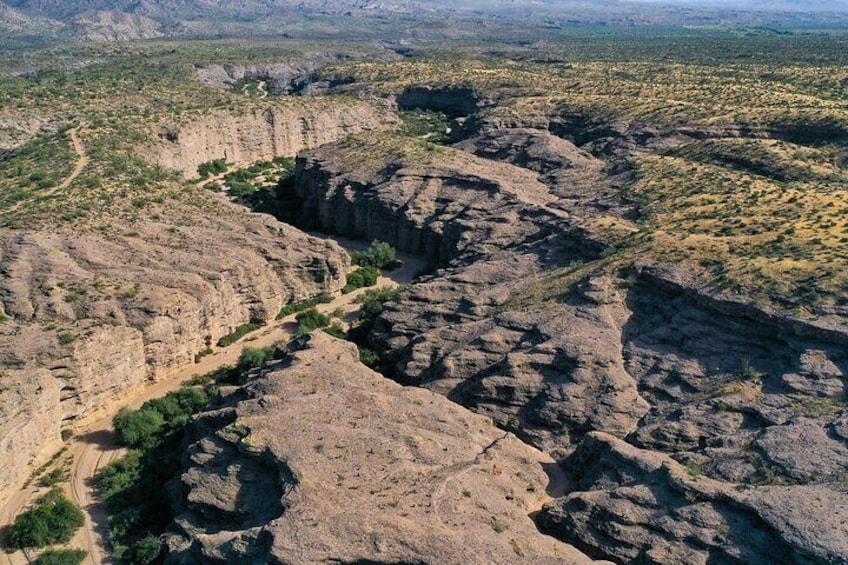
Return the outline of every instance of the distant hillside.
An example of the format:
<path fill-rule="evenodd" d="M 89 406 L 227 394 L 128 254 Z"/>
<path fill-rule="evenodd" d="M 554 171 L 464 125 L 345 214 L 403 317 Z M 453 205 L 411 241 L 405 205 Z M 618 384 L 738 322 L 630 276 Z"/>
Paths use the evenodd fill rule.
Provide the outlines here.
<path fill-rule="evenodd" d="M 284 36 L 311 39 L 342 38 L 448 38 L 490 37 L 501 39 L 532 40 L 555 35 L 558 30 L 575 26 L 620 25 L 631 26 L 654 25 L 669 26 L 731 24 L 774 24 L 786 26 L 829 27 L 848 26 L 848 0 L 779 0 L 775 2 L 763 0 L 665 0 L 661 2 L 649 0 L 382 0 L 0 0 L 0 42 L 14 36 L 39 36 L 52 40 L 82 40 L 87 41 L 143 39 L 163 36 L 204 37 Z M 825 16 L 826 11 L 842 11 L 846 16 Z"/>

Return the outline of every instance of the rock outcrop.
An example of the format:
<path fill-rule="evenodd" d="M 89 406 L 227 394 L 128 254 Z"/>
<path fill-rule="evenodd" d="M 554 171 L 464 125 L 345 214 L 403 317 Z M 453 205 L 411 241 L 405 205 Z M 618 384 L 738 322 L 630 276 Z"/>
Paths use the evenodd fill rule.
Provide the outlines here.
<path fill-rule="evenodd" d="M 181 480 L 184 505 L 168 538 L 168 563 L 276 562 L 281 563 L 591 563 L 590 559 L 570 546 L 539 533 L 530 515 L 545 498 L 549 479 L 542 467 L 551 460 L 478 416 L 426 390 L 402 387 L 359 364 L 356 347 L 318 332 L 293 346 L 288 358 L 252 376 L 244 387 L 229 394 L 220 408 L 197 417 L 195 442 L 189 449 Z"/>
<path fill-rule="evenodd" d="M 696 468 L 683 466 L 659 453 L 637 449 L 606 434 L 593 431 L 565 463 L 575 479 L 574 492 L 544 507 L 540 520 L 544 529 L 563 540 L 571 541 L 592 554 L 604 554 L 620 562 L 705 564 L 712 563 L 781 564 L 844 563 L 848 554 L 848 494 L 816 485 L 776 485 L 742 489 L 700 476 Z"/>
<path fill-rule="evenodd" d="M 331 98 L 327 99 L 312 99 L 307 102 L 292 100 L 255 105 L 238 112 L 219 110 L 197 114 L 184 114 L 174 121 L 161 123 L 156 132 L 160 141 L 144 150 L 148 159 L 164 168 L 181 171 L 187 178 L 196 177 L 198 165 L 213 159 L 223 158 L 230 162 L 242 164 L 283 155 L 293 155 L 305 148 L 312 148 L 343 138 L 347 135 L 390 127 L 396 119 L 390 110 L 366 102 Z"/>
<path fill-rule="evenodd" d="M 267 216 L 247 213 L 232 205 L 221 203 L 210 217 L 197 216 L 197 211 L 169 201 L 167 210 L 151 211 L 150 217 L 170 217 L 171 225 L 152 220 L 141 221 L 132 234 L 79 233 L 68 229 L 52 232 L 9 232 L 0 234 L 0 267 L 4 274 L 0 287 L 0 299 L 6 321 L 0 325 L 0 389 L 3 395 L 0 417 L 0 446 L 5 454 L 15 453 L 16 466 L 0 465 L 0 485 L 11 485 L 34 457 L 45 457 L 57 445 L 60 428 L 73 426 L 74 421 L 140 386 L 193 364 L 197 355 L 242 324 L 252 320 L 264 323 L 273 319 L 284 304 L 342 288 L 349 263 L 348 253 L 335 244 L 310 237 Z M 40 367 L 35 382 L 28 374 Z"/>
<path fill-rule="evenodd" d="M 548 511 L 552 532 L 595 555 L 626 562 L 643 559 L 651 563 L 728 562 L 844 563 L 848 556 L 832 532 L 844 531 L 843 485 L 848 469 L 848 444 L 843 430 L 848 353 L 844 327 L 828 319 L 799 321 L 791 313 L 767 310 L 749 301 L 714 296 L 682 269 L 616 258 L 615 245 L 632 231 L 631 210 L 622 205 L 609 173 L 614 169 L 569 142 L 537 129 L 484 129 L 482 135 L 446 149 L 379 151 L 367 142 L 369 162 L 352 164 L 348 146 L 314 152 L 301 161 L 298 189 L 305 202 L 304 214 L 324 229 L 363 238 L 383 238 L 407 251 L 425 254 L 440 269 L 387 305 L 370 336 L 396 380 L 431 389 L 493 419 L 502 427 L 561 460 L 573 457 L 599 432 L 624 446 L 684 465 L 725 493 L 747 488 L 750 496 L 718 501 L 704 514 L 673 511 L 681 495 L 625 493 L 628 482 L 581 487 Z M 808 512 L 813 512 L 826 536 L 800 534 L 810 527 Z M 794 495 L 821 501 L 823 513 L 793 502 Z M 628 515 L 615 522 L 603 512 L 627 503 Z M 771 529 L 752 542 L 746 529 L 766 522 Z M 704 530 L 686 530 L 701 516 Z M 613 155 L 636 142 L 632 139 L 616 146 Z M 457 148 L 480 157 L 460 156 Z"/>
<path fill-rule="evenodd" d="M 250 63 L 221 65 L 217 64 L 201 65 L 196 66 L 197 76 L 202 83 L 210 87 L 224 90 L 232 89 L 235 84 L 245 79 L 266 82 L 266 88 L 269 94 L 277 96 L 302 93 L 302 88 L 308 79 L 315 86 L 315 72 L 326 66 L 361 60 L 374 61 L 391 61 L 403 58 L 391 50 L 382 49 L 360 51 L 341 51 L 307 52 L 289 60 L 265 64 L 256 64 Z M 320 89 L 330 85 L 318 80 Z"/>

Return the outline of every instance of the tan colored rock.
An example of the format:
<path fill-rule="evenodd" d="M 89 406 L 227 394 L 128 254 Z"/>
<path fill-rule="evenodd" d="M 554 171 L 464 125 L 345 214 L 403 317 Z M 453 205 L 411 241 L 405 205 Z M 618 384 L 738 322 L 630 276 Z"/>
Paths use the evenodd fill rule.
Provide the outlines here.
<path fill-rule="evenodd" d="M 0 457 L 8 461 L 14 452 L 15 464 L 0 465 L 0 490 L 20 480 L 35 456 L 49 457 L 49 450 L 38 446 L 57 446 L 60 427 L 72 427 L 74 421 L 151 380 L 158 380 L 194 363 L 195 355 L 250 320 L 271 321 L 285 303 L 340 289 L 350 262 L 347 253 L 337 245 L 310 237 L 265 215 L 251 214 L 236 206 L 220 203 L 216 214 L 205 217 L 175 202 L 168 202 L 165 214 L 181 227 L 168 230 L 168 224 L 150 220 L 140 221 L 133 235 L 81 233 L 66 228 L 51 232 L 6 232 L 0 234 L 0 267 L 5 275 L 0 282 L 1 309 L 9 319 L 0 325 L 0 366 L 13 370 L 25 382 L 28 374 L 49 371 L 56 384 L 40 388 L 22 384 L 15 386 L 21 395 L 33 394 L 8 413 L 0 411 L 0 448 L 9 447 Z M 16 431 L 17 419 L 28 422 L 24 431 Z M 5 434 L 20 434 L 17 439 Z"/>
<path fill-rule="evenodd" d="M 177 518 L 175 533 L 169 538 L 170 563 L 222 563 L 248 559 L 296 564 L 378 562 L 451 564 L 536 563 L 588 563 L 592 561 L 575 549 L 539 533 L 529 515 L 544 499 L 549 479 L 541 465 L 550 459 L 493 426 L 490 421 L 425 390 L 402 387 L 359 364 L 356 347 L 317 331 L 299 350 L 233 394 L 229 406 L 199 417 L 199 441 L 189 449 L 188 467 L 181 478 L 187 493 L 185 512 Z"/>
<path fill-rule="evenodd" d="M 384 128 L 392 125 L 396 119 L 392 113 L 371 102 L 330 99 L 310 99 L 308 106 L 300 99 L 289 99 L 250 106 L 240 111 L 215 110 L 210 112 L 184 114 L 174 121 L 161 123 L 155 132 L 160 138 L 160 142 L 145 150 L 147 158 L 165 168 L 181 171 L 187 178 L 196 177 L 198 164 L 221 158 L 234 163 L 246 163 L 282 155 L 292 156 L 304 148 L 313 148 L 359 132 Z"/>

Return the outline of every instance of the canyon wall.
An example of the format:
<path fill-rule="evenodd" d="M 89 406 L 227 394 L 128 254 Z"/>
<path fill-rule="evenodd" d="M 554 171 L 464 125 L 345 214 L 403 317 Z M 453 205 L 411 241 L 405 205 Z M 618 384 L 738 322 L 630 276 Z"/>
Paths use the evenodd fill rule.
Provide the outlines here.
<path fill-rule="evenodd" d="M 306 212 L 324 228 L 359 237 L 381 237 L 408 251 L 426 254 L 440 269 L 387 304 L 369 339 L 394 379 L 430 389 L 494 420 L 499 426 L 560 460 L 574 462 L 567 467 L 575 481 L 569 494 L 543 508 L 541 519 L 547 531 L 593 555 L 624 562 L 671 563 L 843 563 L 846 511 L 843 485 L 848 473 L 845 394 L 848 359 L 845 327 L 828 320 L 800 320 L 791 312 L 765 308 L 743 297 L 716 296 L 691 273 L 668 264 L 652 264 L 647 255 L 631 261 L 615 260 L 613 243 L 633 230 L 632 211 L 617 201 L 612 183 L 604 178 L 613 168 L 544 130 L 494 127 L 451 148 L 435 149 L 439 156 L 430 161 L 412 148 L 380 154 L 365 140 L 361 146 L 372 161 L 365 167 L 346 157 L 347 147 L 323 148 L 302 158 L 298 181 Z M 452 234 L 448 253 L 430 242 L 433 234 Z M 447 190 L 471 171 L 477 176 L 459 190 Z M 620 152 L 636 141 L 629 138 L 618 147 Z"/>
<path fill-rule="evenodd" d="M 33 447 L 49 444 L 48 452 L 56 448 L 60 427 L 72 428 L 76 420 L 107 406 L 147 382 L 161 379 L 195 363 L 195 356 L 249 320 L 270 323 L 283 305 L 324 292 L 337 292 L 344 284 L 350 258 L 339 246 L 306 235 L 267 216 L 253 215 L 225 204 L 230 214 L 201 218 L 170 232 L 154 222 L 142 222 L 133 237 L 67 233 L 8 234 L 0 242 L 0 267 L 6 275 L 0 287 L 4 314 L 9 317 L 0 336 L 0 363 L 12 371 L 1 374 L 4 412 L 0 417 L 0 445 L 14 452 L 15 465 L 0 465 L 0 484 L 7 485 L 35 459 L 48 454 Z M 39 386 L 35 388 L 28 372 L 36 373 Z"/>
<path fill-rule="evenodd" d="M 172 199 L 149 207 L 129 232 L 116 227 L 102 231 L 87 231 L 66 227 L 50 231 L 0 232 L 0 313 L 0 363 L 5 369 L 0 375 L 0 460 L 14 462 L 0 465 L 0 499 L 34 466 L 48 458 L 60 446 L 59 432 L 149 382 L 164 378 L 195 363 L 195 357 L 247 321 L 270 323 L 285 304 L 344 287 L 350 257 L 336 244 L 313 238 L 266 215 L 253 214 L 211 193 L 199 190 L 188 203 Z M 245 112 L 218 111 L 161 126 L 159 141 L 139 151 L 155 164 L 194 176 L 199 163 L 221 157 L 240 162 L 294 155 L 297 151 L 366 130 L 392 125 L 392 112 L 352 100 L 316 100 L 308 102 L 270 104 Z"/>
<path fill-rule="evenodd" d="M 283 155 L 292 156 L 304 148 L 313 148 L 360 132 L 390 127 L 396 119 L 390 109 L 368 102 L 339 98 L 317 99 L 289 99 L 280 102 L 250 103 L 251 107 L 235 111 L 221 109 L 199 113 L 186 113 L 175 119 L 161 123 L 156 132 L 159 142 L 144 150 L 146 157 L 164 168 L 181 171 L 187 178 L 197 177 L 197 166 L 213 159 L 223 158 L 232 163 L 242 164 Z"/>

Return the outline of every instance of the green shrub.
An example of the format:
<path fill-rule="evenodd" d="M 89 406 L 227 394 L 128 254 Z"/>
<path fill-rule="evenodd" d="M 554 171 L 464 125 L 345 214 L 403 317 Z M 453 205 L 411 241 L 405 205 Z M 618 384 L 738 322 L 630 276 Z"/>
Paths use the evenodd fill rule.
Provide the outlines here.
<path fill-rule="evenodd" d="M 375 267 L 367 266 L 358 269 L 347 276 L 346 284 L 342 292 L 345 294 L 352 292 L 357 289 L 366 287 L 375 286 L 380 275 L 379 269 Z"/>
<path fill-rule="evenodd" d="M 38 565 L 80 565 L 87 555 L 86 551 L 79 549 L 58 549 L 45 551 L 35 562 Z"/>
<path fill-rule="evenodd" d="M 62 332 L 58 334 L 58 340 L 61 345 L 66 345 L 71 343 L 75 341 L 76 337 L 73 333 L 69 332 Z"/>
<path fill-rule="evenodd" d="M 360 314 L 360 321 L 372 321 L 383 311 L 385 303 L 396 299 L 404 287 L 397 287 L 395 288 L 390 288 L 372 289 L 367 291 L 361 296 L 357 298 L 357 302 L 361 303 Z"/>
<path fill-rule="evenodd" d="M 342 326 L 339 322 L 333 322 L 331 325 L 323 330 L 328 334 L 339 339 L 346 339 L 346 333 Z"/>
<path fill-rule="evenodd" d="M 373 351 L 365 347 L 361 347 L 359 351 L 360 362 L 369 367 L 374 367 L 378 364 L 379 360 L 379 356 Z"/>
<path fill-rule="evenodd" d="M 155 561 L 159 556 L 162 549 L 162 545 L 158 538 L 148 535 L 134 543 L 124 557 L 127 562 L 139 565 L 146 565 Z"/>
<path fill-rule="evenodd" d="M 364 267 L 374 267 L 378 269 L 393 267 L 397 262 L 396 249 L 387 243 L 378 240 L 374 240 L 366 251 L 352 253 L 352 260 L 354 264 Z"/>
<path fill-rule="evenodd" d="M 221 338 L 216 344 L 220 347 L 226 347 L 235 343 L 240 339 L 249 333 L 258 329 L 263 326 L 262 322 L 258 320 L 251 320 L 249 323 L 243 324 L 234 329 L 231 333 Z"/>
<path fill-rule="evenodd" d="M 283 307 L 277 316 L 277 321 L 288 316 L 314 307 L 318 305 L 333 302 L 333 297 L 327 293 L 322 293 L 309 300 L 289 304 Z"/>
<path fill-rule="evenodd" d="M 269 347 L 267 348 L 246 348 L 241 354 L 237 363 L 237 371 L 243 372 L 258 367 L 262 367 L 273 358 L 273 349 Z"/>
<path fill-rule="evenodd" d="M 197 167 L 198 174 L 202 179 L 206 179 L 211 175 L 217 175 L 225 172 L 227 168 L 227 164 L 225 159 L 216 159 L 203 163 Z"/>
<path fill-rule="evenodd" d="M 57 488 L 55 488 L 39 499 L 34 507 L 17 516 L 14 523 L 9 532 L 8 541 L 10 546 L 16 548 L 44 547 L 51 544 L 66 543 L 73 537 L 74 532 L 84 525 L 84 514 Z"/>
<path fill-rule="evenodd" d="M 256 193 L 258 189 L 253 185 L 248 182 L 238 181 L 231 181 L 229 184 L 229 195 L 235 198 L 244 198 Z"/>
<path fill-rule="evenodd" d="M 165 422 L 163 416 L 155 410 L 131 410 L 127 408 L 121 408 L 115 417 L 113 423 L 118 441 L 122 445 L 132 447 L 139 447 L 151 444 Z"/>
<path fill-rule="evenodd" d="M 169 393 L 164 397 L 155 399 L 145 402 L 140 411 L 152 410 L 160 414 L 165 422 L 170 423 L 182 417 L 190 415 L 202 409 L 209 402 L 209 398 L 206 392 L 200 388 L 192 387 L 187 387 Z"/>
<path fill-rule="evenodd" d="M 329 317 L 319 312 L 315 308 L 311 308 L 300 313 L 295 317 L 298 324 L 298 334 L 301 335 L 311 333 L 313 330 L 327 327 L 330 323 Z"/>

